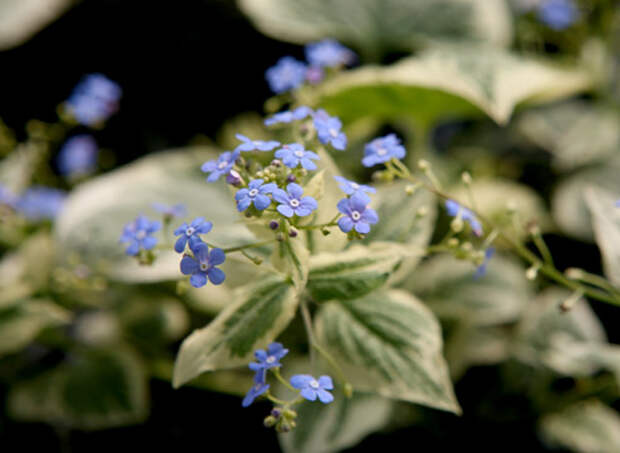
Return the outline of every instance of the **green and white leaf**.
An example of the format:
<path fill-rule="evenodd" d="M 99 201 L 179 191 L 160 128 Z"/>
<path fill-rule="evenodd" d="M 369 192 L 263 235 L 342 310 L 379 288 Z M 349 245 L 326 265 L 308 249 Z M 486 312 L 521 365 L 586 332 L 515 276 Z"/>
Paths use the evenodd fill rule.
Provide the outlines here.
<path fill-rule="evenodd" d="M 198 216 L 203 216 L 215 224 L 207 239 L 220 247 L 234 246 L 254 241 L 253 236 L 238 218 L 238 214 L 226 184 L 222 182 L 207 184 L 200 167 L 203 162 L 215 158 L 217 153 L 200 148 L 190 149 L 162 152 L 147 156 L 135 162 L 80 185 L 70 195 L 62 212 L 56 222 L 55 235 L 66 254 L 79 253 L 84 262 L 98 268 L 110 278 L 128 282 L 149 282 L 180 279 L 179 256 L 172 248 L 173 236 L 172 231 L 182 220 L 176 220 L 165 238 L 163 232 L 158 232 L 159 244 L 171 243 L 169 251 L 161 251 L 153 266 L 139 266 L 133 258 L 124 255 L 125 245 L 117 243 L 124 225 L 141 213 L 146 214 L 152 219 L 159 219 L 160 215 L 150 208 L 153 202 L 170 204 L 184 203 L 188 211 L 188 221 Z"/>
<path fill-rule="evenodd" d="M 303 291 L 308 278 L 310 254 L 301 237 L 295 238 L 287 238 L 276 243 L 271 259 L 271 263 L 276 270 L 286 276 L 290 277 L 295 287 L 299 292 Z"/>
<path fill-rule="evenodd" d="M 31 380 L 18 382 L 10 391 L 8 397 L 8 412 L 16 419 L 33 422 L 43 422 L 68 428 L 81 429 L 100 429 L 143 422 L 148 413 L 148 389 L 146 375 L 138 356 L 131 349 L 118 345 L 112 348 L 104 349 L 89 348 L 71 351 L 71 358 L 55 368 Z"/>
<path fill-rule="evenodd" d="M 234 367 L 249 363 L 252 359 L 254 350 L 265 347 L 277 337 L 288 325 L 294 316 L 298 305 L 298 295 L 293 285 L 277 274 L 251 283 L 235 291 L 233 301 L 206 327 L 195 331 L 185 339 L 178 354 L 175 365 L 173 383 L 174 387 L 178 387 L 204 372 Z"/>
<path fill-rule="evenodd" d="M 377 243 L 370 246 L 356 245 L 343 252 L 331 253 L 326 252 L 311 256 L 310 261 L 310 271 L 308 277 L 307 289 L 314 301 L 318 302 L 333 299 L 350 299 L 362 296 L 384 285 L 407 255 L 407 251 L 404 247 L 386 243 Z"/>
<path fill-rule="evenodd" d="M 318 342 L 329 351 L 343 370 L 345 375 L 356 390 L 372 392 L 390 398 L 408 401 L 460 414 L 460 408 L 456 400 L 442 351 L 443 342 L 439 323 L 431 311 L 417 299 L 404 291 L 391 290 L 387 291 L 376 291 L 360 299 L 335 301 L 328 302 L 321 307 L 315 319 Z"/>
<path fill-rule="evenodd" d="M 495 48 L 467 45 L 436 46 L 414 57 L 405 58 L 390 66 L 367 66 L 346 72 L 323 84 L 319 94 L 319 103 L 332 114 L 338 116 L 347 124 L 361 117 L 376 117 L 388 120 L 405 117 L 414 117 L 418 122 L 431 125 L 440 118 L 451 117 L 470 117 L 485 114 L 501 125 L 508 123 L 514 109 L 520 105 L 546 102 L 566 97 L 588 90 L 593 84 L 592 78 L 588 72 L 580 68 L 555 66 L 549 63 L 520 56 Z"/>
<path fill-rule="evenodd" d="M 539 421 L 539 429 L 544 440 L 552 446 L 563 448 L 582 453 L 614 453 L 620 451 L 620 417 L 616 411 L 597 400 L 589 400 L 572 405 L 559 412 L 546 415 Z"/>
<path fill-rule="evenodd" d="M 532 296 L 531 283 L 525 278 L 525 269 L 515 260 L 500 254 L 495 254 L 488 263 L 486 274 L 478 279 L 474 279 L 475 268 L 472 263 L 457 260 L 449 254 L 434 255 L 419 266 L 403 286 L 425 301 L 428 307 L 441 318 L 460 321 L 472 326 L 486 326 L 500 324 L 517 320 L 521 315 Z"/>

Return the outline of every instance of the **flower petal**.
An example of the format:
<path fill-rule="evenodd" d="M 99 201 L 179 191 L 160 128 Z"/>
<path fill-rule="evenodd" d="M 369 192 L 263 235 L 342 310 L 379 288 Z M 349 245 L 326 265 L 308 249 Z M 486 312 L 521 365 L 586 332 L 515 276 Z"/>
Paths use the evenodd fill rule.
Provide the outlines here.
<path fill-rule="evenodd" d="M 193 274 L 190 278 L 190 284 L 196 288 L 199 288 L 203 286 L 207 283 L 207 278 L 206 274 L 201 272 L 198 272 Z"/>
<path fill-rule="evenodd" d="M 175 243 L 175 244 L 174 248 L 177 253 L 182 253 L 185 249 L 187 242 L 187 237 L 184 233 L 183 235 L 179 237 Z"/>
<path fill-rule="evenodd" d="M 218 285 L 220 284 L 225 280 L 226 276 L 224 272 L 220 269 L 215 267 L 210 269 L 207 273 L 208 276 L 210 280 L 214 285 Z"/>
<path fill-rule="evenodd" d="M 190 275 L 195 273 L 199 271 L 199 265 L 197 261 L 192 258 L 188 256 L 184 256 L 180 263 L 180 268 L 181 272 L 185 275 Z"/>
<path fill-rule="evenodd" d="M 225 253 L 221 248 L 213 248 L 209 254 L 208 261 L 210 265 L 218 265 L 224 263 L 226 258 Z"/>

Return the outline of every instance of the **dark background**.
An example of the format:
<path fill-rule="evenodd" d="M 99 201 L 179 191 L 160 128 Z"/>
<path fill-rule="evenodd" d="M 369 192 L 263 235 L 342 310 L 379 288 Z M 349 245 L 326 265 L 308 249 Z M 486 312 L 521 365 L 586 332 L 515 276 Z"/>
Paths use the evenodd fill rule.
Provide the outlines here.
<path fill-rule="evenodd" d="M 264 79 L 264 71 L 280 57 L 289 54 L 303 58 L 303 48 L 272 40 L 262 35 L 235 9 L 234 1 L 208 0 L 90 0 L 79 4 L 24 45 L 1 53 L 0 117 L 22 137 L 24 124 L 31 117 L 54 122 L 56 106 L 66 98 L 83 74 L 100 71 L 120 84 L 124 90 L 120 112 L 107 121 L 105 130 L 94 132 L 100 146 L 114 150 L 118 163 L 125 163 L 149 152 L 184 145 L 199 133 L 212 137 L 227 118 L 247 110 L 261 111 L 264 100 L 271 94 Z M 239 398 L 188 388 L 173 391 L 168 383 L 155 380 L 152 384 L 152 414 L 144 425 L 90 433 L 64 430 L 41 424 L 13 422 L 0 415 L 0 451 L 84 452 L 189 450 L 234 451 L 249 448 L 266 452 L 279 451 L 274 431 L 262 428 L 262 420 L 270 408 L 264 402 L 242 410 Z M 524 397 L 500 387 L 500 370 L 490 367 L 478 367 L 470 370 L 456 388 L 465 415 L 460 418 L 429 411 L 429 422 L 425 425 L 372 435 L 351 451 L 440 451 L 471 447 L 479 451 L 539 451 L 543 449 L 535 434 L 535 415 Z M 567 265 L 588 262 L 590 271 L 599 271 L 599 257 L 596 248 L 551 236 L 550 243 L 557 260 Z M 607 325 L 613 309 L 596 305 L 597 311 Z M 548 178 L 533 171 L 530 183 Z M 0 388 L 0 403 L 4 402 L 4 389 Z M 501 419 L 489 414 L 506 413 Z"/>

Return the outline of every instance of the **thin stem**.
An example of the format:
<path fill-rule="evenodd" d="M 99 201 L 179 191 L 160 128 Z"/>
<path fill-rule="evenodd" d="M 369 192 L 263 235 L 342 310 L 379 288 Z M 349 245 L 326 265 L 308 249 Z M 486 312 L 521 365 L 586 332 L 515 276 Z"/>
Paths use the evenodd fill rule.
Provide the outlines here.
<path fill-rule="evenodd" d="M 297 393 L 297 389 L 296 389 L 290 385 L 290 383 L 285 380 L 280 373 L 279 367 L 278 367 L 270 369 L 278 381 L 290 390 Z"/>
<path fill-rule="evenodd" d="M 539 230 L 532 233 L 532 238 L 535 245 L 538 250 L 543 258 L 544 262 L 550 266 L 555 267 L 552 256 Z"/>
<path fill-rule="evenodd" d="M 302 317 L 308 340 L 309 344 L 313 346 L 317 343 L 313 333 L 311 316 L 305 299 L 302 299 L 300 306 L 300 309 Z M 315 367 L 315 355 L 313 350 L 311 346 L 310 353 L 311 365 L 314 370 Z"/>
<path fill-rule="evenodd" d="M 284 406 L 288 407 L 292 402 L 287 401 L 279 399 L 275 397 L 271 394 L 269 390 L 266 390 L 268 391 L 264 394 L 266 398 L 267 398 L 272 402 L 278 405 Z"/>
<path fill-rule="evenodd" d="M 244 249 L 255 248 L 270 244 L 276 241 L 276 239 L 270 239 L 272 240 L 268 240 L 260 242 L 242 245 L 240 246 L 232 247 L 223 249 L 224 253 L 229 253 L 244 250 Z M 212 247 L 211 245 L 209 244 Z"/>

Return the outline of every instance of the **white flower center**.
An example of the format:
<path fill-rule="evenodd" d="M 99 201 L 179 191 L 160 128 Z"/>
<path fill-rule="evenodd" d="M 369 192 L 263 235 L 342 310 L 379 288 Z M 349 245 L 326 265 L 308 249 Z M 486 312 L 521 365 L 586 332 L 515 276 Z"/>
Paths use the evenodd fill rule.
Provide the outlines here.
<path fill-rule="evenodd" d="M 334 138 L 336 138 L 338 135 L 338 131 L 335 129 L 333 128 L 329 130 L 329 134 Z"/>
<path fill-rule="evenodd" d="M 266 363 L 271 364 L 275 362 L 276 360 L 275 356 L 271 355 L 270 356 L 269 355 L 265 361 Z"/>
<path fill-rule="evenodd" d="M 146 231 L 142 230 L 138 230 L 140 231 L 137 231 L 135 236 L 136 238 L 136 239 L 140 240 L 144 239 L 147 235 Z"/>
<path fill-rule="evenodd" d="M 302 158 L 304 156 L 304 152 L 300 150 L 298 150 L 294 152 L 294 155 L 299 158 Z"/>
<path fill-rule="evenodd" d="M 358 186 L 360 185 L 354 182 L 353 182 L 349 185 L 351 185 L 351 188 L 355 189 L 353 190 L 358 190 L 360 186 Z"/>
<path fill-rule="evenodd" d="M 186 234 L 188 237 L 191 236 L 195 233 L 195 229 L 191 226 L 186 229 Z"/>
<path fill-rule="evenodd" d="M 220 169 L 220 170 L 225 168 L 228 164 L 228 162 L 224 161 L 223 161 L 218 164 L 218 169 Z"/>
<path fill-rule="evenodd" d="M 208 268 L 208 263 L 202 262 L 200 264 L 200 270 L 202 271 L 206 271 Z"/>
<path fill-rule="evenodd" d="M 258 189 L 251 189 L 249 192 L 249 196 L 253 198 L 254 197 L 258 194 Z"/>
<path fill-rule="evenodd" d="M 351 216 L 351 217 L 354 221 L 358 221 L 361 217 L 361 214 L 357 211 L 352 211 Z"/>
<path fill-rule="evenodd" d="M 314 380 L 310 381 L 309 386 L 313 388 L 313 389 L 317 389 L 319 388 L 319 384 L 317 380 L 316 379 L 312 379 Z"/>
<path fill-rule="evenodd" d="M 290 201 L 290 205 L 295 208 L 299 206 L 300 203 L 299 200 L 295 199 L 291 199 Z"/>
<path fill-rule="evenodd" d="M 385 148 L 381 147 L 377 150 L 377 154 L 380 156 L 386 155 L 387 151 Z"/>

